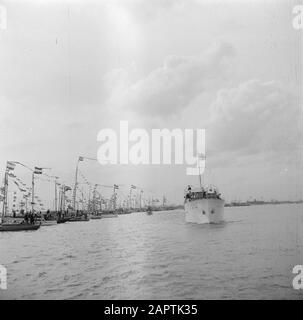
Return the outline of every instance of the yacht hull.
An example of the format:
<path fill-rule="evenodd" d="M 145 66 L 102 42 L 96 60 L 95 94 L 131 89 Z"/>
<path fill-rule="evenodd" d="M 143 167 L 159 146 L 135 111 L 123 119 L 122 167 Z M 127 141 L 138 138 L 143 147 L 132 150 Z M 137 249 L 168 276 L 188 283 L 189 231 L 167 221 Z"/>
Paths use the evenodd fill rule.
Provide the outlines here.
<path fill-rule="evenodd" d="M 200 224 L 209 223 L 219 223 L 224 221 L 224 200 L 220 199 L 206 198 L 202 199 L 193 199 L 189 200 L 187 199 L 184 206 L 185 210 L 185 221 L 187 222 Z"/>

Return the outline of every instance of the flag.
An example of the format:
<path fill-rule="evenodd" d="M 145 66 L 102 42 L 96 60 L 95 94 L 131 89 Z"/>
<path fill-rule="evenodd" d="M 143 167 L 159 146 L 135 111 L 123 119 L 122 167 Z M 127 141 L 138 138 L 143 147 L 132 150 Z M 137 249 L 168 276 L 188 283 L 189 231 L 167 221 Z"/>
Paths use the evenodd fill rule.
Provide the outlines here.
<path fill-rule="evenodd" d="M 131 186 L 132 189 L 136 189 L 136 186 L 132 185 Z"/>
<path fill-rule="evenodd" d="M 80 156 L 79 157 L 78 161 L 84 161 L 84 157 Z"/>
<path fill-rule="evenodd" d="M 15 178 L 17 177 L 13 174 L 9 172 L 8 175 L 10 177 Z"/>
<path fill-rule="evenodd" d="M 206 160 L 206 158 L 205 154 L 201 153 L 198 153 L 198 159 L 201 160 Z"/>
<path fill-rule="evenodd" d="M 72 188 L 68 186 L 65 186 L 64 189 L 64 191 L 68 191 L 73 189 Z"/>
<path fill-rule="evenodd" d="M 20 190 L 19 184 L 15 181 L 12 181 L 17 185 L 17 186 Z"/>
<path fill-rule="evenodd" d="M 6 169 L 9 170 L 14 170 L 16 165 L 14 162 L 7 161 L 7 165 Z"/>
<path fill-rule="evenodd" d="M 34 173 L 35 174 L 42 174 L 42 168 L 36 167 L 35 166 Z"/>
<path fill-rule="evenodd" d="M 119 187 L 119 186 L 115 184 L 114 183 L 114 188 L 115 190 L 120 188 Z"/>

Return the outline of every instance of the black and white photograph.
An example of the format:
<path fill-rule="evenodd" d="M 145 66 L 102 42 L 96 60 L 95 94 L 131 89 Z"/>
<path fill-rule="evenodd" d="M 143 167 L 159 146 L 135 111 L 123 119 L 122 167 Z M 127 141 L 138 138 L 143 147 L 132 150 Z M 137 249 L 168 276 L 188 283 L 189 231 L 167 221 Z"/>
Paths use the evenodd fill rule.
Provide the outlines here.
<path fill-rule="evenodd" d="M 109 316 L 147 317 L 151 315 L 202 315 L 194 300 L 303 300 L 303 0 L 0 0 L 0 300 L 105 300 L 108 306 L 100 313 Z M 138 300 L 149 301 L 149 309 L 136 306 Z M 164 306 L 152 304 L 156 301 L 176 301 Z M 114 304 L 121 300 L 130 302 L 122 308 Z"/>

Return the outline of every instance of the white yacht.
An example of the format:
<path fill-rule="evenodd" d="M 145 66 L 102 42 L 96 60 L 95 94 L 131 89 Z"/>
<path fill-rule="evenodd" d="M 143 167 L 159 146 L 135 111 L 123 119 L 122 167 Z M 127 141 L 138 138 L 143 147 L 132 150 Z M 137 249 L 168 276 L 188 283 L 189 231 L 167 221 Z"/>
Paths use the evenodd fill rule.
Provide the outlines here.
<path fill-rule="evenodd" d="M 185 218 L 186 222 L 196 223 L 200 224 L 207 223 L 219 223 L 224 221 L 224 203 L 225 203 L 217 189 L 213 186 L 209 187 L 202 187 L 193 189 L 189 185 L 187 192 L 185 196 L 185 205 L 184 203 L 185 211 Z"/>
<path fill-rule="evenodd" d="M 197 159 L 199 178 L 199 187 L 194 189 L 189 185 L 185 195 L 185 201 L 184 205 L 185 211 L 185 218 L 186 222 L 196 223 L 200 224 L 207 223 L 219 223 L 224 221 L 224 205 L 225 201 L 223 200 L 219 191 L 215 186 L 205 186 L 202 182 L 201 172 L 205 175 L 206 162 L 206 158 L 205 154 L 200 153 Z"/>

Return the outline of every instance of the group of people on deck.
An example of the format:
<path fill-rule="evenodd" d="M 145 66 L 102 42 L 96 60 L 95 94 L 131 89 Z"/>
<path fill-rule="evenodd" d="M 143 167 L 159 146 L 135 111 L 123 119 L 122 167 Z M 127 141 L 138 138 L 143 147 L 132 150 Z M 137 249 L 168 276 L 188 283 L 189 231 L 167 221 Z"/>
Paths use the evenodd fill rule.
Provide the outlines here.
<path fill-rule="evenodd" d="M 203 190 L 199 191 L 192 192 L 191 186 L 189 184 L 187 192 L 185 196 L 185 199 L 191 200 L 192 199 L 211 199 L 209 198 L 221 199 L 221 195 L 215 188 L 213 189 L 207 189 L 203 188 L 201 189 Z"/>
<path fill-rule="evenodd" d="M 37 216 L 38 218 L 37 214 L 30 211 L 31 212 L 26 212 L 24 215 L 24 223 L 29 224 L 35 224 L 37 220 Z"/>

